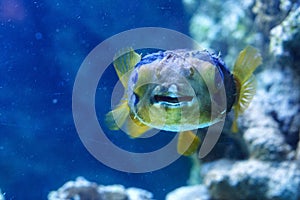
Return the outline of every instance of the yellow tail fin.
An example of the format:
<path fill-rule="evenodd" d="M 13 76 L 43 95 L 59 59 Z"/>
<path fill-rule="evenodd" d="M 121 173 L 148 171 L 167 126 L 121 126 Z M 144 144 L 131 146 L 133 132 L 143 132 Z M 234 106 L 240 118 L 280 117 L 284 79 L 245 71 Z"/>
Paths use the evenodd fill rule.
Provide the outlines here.
<path fill-rule="evenodd" d="M 232 132 L 238 132 L 238 128 L 237 121 L 238 116 L 245 111 L 245 110 L 249 105 L 255 94 L 256 90 L 256 83 L 255 78 L 253 75 L 254 70 L 262 63 L 262 58 L 258 50 L 251 46 L 247 46 L 244 50 L 241 51 L 236 61 L 233 69 L 233 73 L 237 88 L 237 97 L 236 102 L 233 107 L 235 112 L 234 119 L 232 127 Z"/>

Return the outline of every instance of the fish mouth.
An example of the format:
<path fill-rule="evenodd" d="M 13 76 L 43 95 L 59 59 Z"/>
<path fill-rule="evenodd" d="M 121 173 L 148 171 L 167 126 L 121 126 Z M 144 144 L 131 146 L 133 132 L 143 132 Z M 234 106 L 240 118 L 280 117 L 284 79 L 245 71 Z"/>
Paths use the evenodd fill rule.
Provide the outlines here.
<path fill-rule="evenodd" d="M 171 107 L 177 107 L 182 105 L 185 104 L 192 102 L 194 97 L 192 96 L 186 96 L 164 95 L 154 95 L 154 103 L 163 105 Z"/>

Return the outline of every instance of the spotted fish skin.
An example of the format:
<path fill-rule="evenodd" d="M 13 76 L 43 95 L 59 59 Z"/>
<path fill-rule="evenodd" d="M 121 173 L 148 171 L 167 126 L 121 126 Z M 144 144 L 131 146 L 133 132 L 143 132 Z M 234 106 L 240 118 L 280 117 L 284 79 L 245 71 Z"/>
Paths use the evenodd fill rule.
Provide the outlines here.
<path fill-rule="evenodd" d="M 137 83 L 138 72 L 138 68 L 146 64 L 149 64 L 155 61 L 165 59 L 170 61 L 168 62 L 173 62 L 179 56 L 178 62 L 184 62 L 182 58 L 186 60 L 192 58 L 196 58 L 200 60 L 206 61 L 210 63 L 218 69 L 221 77 L 222 77 L 225 88 L 227 100 L 227 112 L 230 112 L 235 100 L 236 96 L 236 87 L 234 79 L 232 74 L 221 57 L 206 50 L 198 51 L 194 50 L 194 51 L 183 49 L 179 50 L 169 51 L 160 51 L 156 53 L 150 54 L 142 58 L 140 62 L 135 66 L 136 70 L 131 77 L 130 85 Z"/>
<path fill-rule="evenodd" d="M 220 57 L 205 50 L 201 51 L 193 51 L 182 49 L 162 52 L 162 51 L 145 56 L 135 65 L 128 82 L 128 89 L 127 93 L 128 99 L 128 104 L 131 112 L 130 116 L 136 118 L 148 126 L 174 132 L 182 130 L 194 129 L 206 127 L 220 120 L 226 113 L 230 111 L 235 99 L 235 83 L 232 75 Z M 218 86 L 224 84 L 226 95 L 226 100 L 221 100 L 227 103 L 225 110 L 220 110 L 220 114 L 216 116 L 219 119 L 211 119 L 211 110 L 212 104 L 211 99 L 218 101 L 218 95 L 221 95 Z M 153 120 L 157 116 L 164 116 L 165 120 L 160 122 Z M 208 86 L 215 89 L 213 94 L 208 91 Z"/>

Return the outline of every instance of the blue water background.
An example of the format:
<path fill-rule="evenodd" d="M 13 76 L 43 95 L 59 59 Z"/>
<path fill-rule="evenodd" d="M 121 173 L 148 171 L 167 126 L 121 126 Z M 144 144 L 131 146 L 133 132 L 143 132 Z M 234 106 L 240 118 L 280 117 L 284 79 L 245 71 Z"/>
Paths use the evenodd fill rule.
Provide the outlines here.
<path fill-rule="evenodd" d="M 163 199 L 166 193 L 177 187 L 185 185 L 189 175 L 190 161 L 186 158 L 181 158 L 169 166 L 161 170 L 143 174 L 135 174 L 120 172 L 105 166 L 90 155 L 81 142 L 77 134 L 72 117 L 72 88 L 77 71 L 84 59 L 93 48 L 109 37 L 122 31 L 138 27 L 151 26 L 168 28 L 188 34 L 189 17 L 184 11 L 182 2 L 177 0 L 142 1 L 134 0 L 127 1 L 121 0 L 86 0 L 82 1 L 60 0 L 35 1 L 19 0 L 0 0 L 0 43 L 1 47 L 0 60 L 0 187 L 5 194 L 6 199 L 46 199 L 49 191 L 58 189 L 62 184 L 79 176 L 83 176 L 87 179 L 102 184 L 122 184 L 128 187 L 138 187 L 146 189 L 154 193 L 156 199 Z M 97 113 L 100 119 L 110 108 L 109 94 L 117 79 L 115 72 L 110 67 L 103 78 L 103 85 L 99 85 L 97 96 Z M 125 147 L 132 143 L 125 134 L 117 134 L 111 138 L 118 144 Z M 170 133 L 164 132 L 157 139 L 156 143 L 161 146 L 165 140 L 169 141 L 172 137 Z M 137 149 L 151 148 L 154 143 L 144 143 L 145 146 L 138 146 Z"/>

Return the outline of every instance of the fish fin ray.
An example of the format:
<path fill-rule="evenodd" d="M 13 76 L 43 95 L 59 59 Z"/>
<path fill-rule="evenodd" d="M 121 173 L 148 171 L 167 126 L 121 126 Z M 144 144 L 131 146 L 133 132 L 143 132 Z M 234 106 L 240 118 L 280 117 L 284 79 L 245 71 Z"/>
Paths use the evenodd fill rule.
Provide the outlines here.
<path fill-rule="evenodd" d="M 134 68 L 137 63 L 141 60 L 141 55 L 137 54 L 132 48 L 127 48 L 129 49 L 124 49 L 119 52 L 114 56 L 114 60 L 113 64 L 119 78 L 122 84 L 125 88 L 127 88 L 128 80 L 131 73 L 130 73 Z"/>
<path fill-rule="evenodd" d="M 137 138 L 144 134 L 146 132 L 150 130 L 152 128 L 146 125 L 145 125 L 139 121 L 139 120 L 129 116 L 126 122 L 126 133 L 132 138 Z"/>
<path fill-rule="evenodd" d="M 237 120 L 238 116 L 246 110 L 251 102 L 256 92 L 256 82 L 255 78 L 253 74 L 254 70 L 262 63 L 262 58 L 258 50 L 253 47 L 248 46 L 240 53 L 235 63 L 233 71 L 234 78 L 236 82 L 237 92 L 236 102 L 233 107 L 234 111 L 234 118 L 231 130 L 234 132 L 238 132 L 238 127 Z"/>
<path fill-rule="evenodd" d="M 237 76 L 241 84 L 242 83 L 243 83 L 249 79 L 252 75 L 254 71 L 258 66 L 262 64 L 262 59 L 261 55 L 257 49 L 251 46 L 247 46 L 244 50 L 241 51 L 238 57 L 235 62 L 233 70 L 233 73 L 236 78 Z"/>
<path fill-rule="evenodd" d="M 196 152 L 198 147 L 200 144 L 200 140 L 198 136 L 192 131 L 183 131 L 179 133 L 178 141 L 177 146 L 177 152 L 182 155 L 189 156 Z"/>
<path fill-rule="evenodd" d="M 127 118 L 128 118 L 129 114 L 129 108 L 126 100 L 122 100 L 124 101 L 113 110 L 106 114 L 105 118 L 105 122 L 110 130 L 119 130 L 121 126 L 125 123 Z"/>

